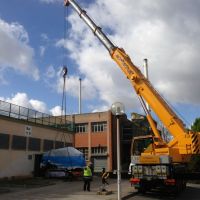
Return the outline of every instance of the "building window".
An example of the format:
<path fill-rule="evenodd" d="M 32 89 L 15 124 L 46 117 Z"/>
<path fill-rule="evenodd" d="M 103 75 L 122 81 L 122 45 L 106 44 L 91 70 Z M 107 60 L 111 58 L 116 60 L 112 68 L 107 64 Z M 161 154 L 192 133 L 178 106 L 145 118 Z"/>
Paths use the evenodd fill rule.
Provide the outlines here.
<path fill-rule="evenodd" d="M 103 153 L 103 155 L 107 154 L 107 147 L 92 147 L 92 154 L 95 155 L 102 155 Z"/>
<path fill-rule="evenodd" d="M 50 140 L 44 139 L 43 147 L 43 151 L 47 151 L 53 149 L 54 147 L 54 141 Z"/>
<path fill-rule="evenodd" d="M 83 133 L 88 131 L 88 124 L 86 123 L 79 123 L 81 124 L 77 124 L 76 123 L 75 128 L 76 133 Z"/>
<path fill-rule="evenodd" d="M 28 149 L 31 151 L 40 151 L 41 141 L 41 139 L 37 138 L 31 138 L 30 136 L 29 140 L 29 144 Z"/>
<path fill-rule="evenodd" d="M 58 148 L 63 148 L 64 146 L 64 142 L 60 141 L 55 141 L 55 146 L 56 150 Z"/>
<path fill-rule="evenodd" d="M 9 139 L 10 135 L 2 133 L 0 133 L 0 149 L 9 149 Z"/>
<path fill-rule="evenodd" d="M 13 135 L 12 144 L 12 149 L 15 150 L 26 150 L 26 137 L 21 136 Z"/>
<path fill-rule="evenodd" d="M 107 122 L 94 122 L 91 124 L 92 128 L 92 132 L 105 132 L 107 129 Z"/>
<path fill-rule="evenodd" d="M 88 154 L 88 148 L 76 148 L 81 152 L 82 152 L 85 159 L 86 160 L 88 160 L 89 159 Z"/>

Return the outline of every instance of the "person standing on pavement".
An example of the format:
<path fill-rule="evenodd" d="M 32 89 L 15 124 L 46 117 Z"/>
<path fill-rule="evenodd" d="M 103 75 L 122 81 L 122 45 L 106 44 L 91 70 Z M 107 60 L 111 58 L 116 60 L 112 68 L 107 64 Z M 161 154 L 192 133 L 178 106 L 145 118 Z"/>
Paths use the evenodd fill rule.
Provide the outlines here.
<path fill-rule="evenodd" d="M 101 174 L 102 182 L 102 191 L 106 191 L 105 187 L 106 183 L 108 186 L 109 182 L 108 184 L 107 180 L 109 176 L 109 172 L 106 171 L 105 168 L 102 168 L 102 176 Z"/>
<path fill-rule="evenodd" d="M 86 191 L 90 191 L 90 183 L 92 179 L 92 174 L 91 170 L 89 166 L 86 166 L 84 169 L 83 177 L 84 183 L 84 189 L 83 187 L 84 191 L 88 190 Z"/>

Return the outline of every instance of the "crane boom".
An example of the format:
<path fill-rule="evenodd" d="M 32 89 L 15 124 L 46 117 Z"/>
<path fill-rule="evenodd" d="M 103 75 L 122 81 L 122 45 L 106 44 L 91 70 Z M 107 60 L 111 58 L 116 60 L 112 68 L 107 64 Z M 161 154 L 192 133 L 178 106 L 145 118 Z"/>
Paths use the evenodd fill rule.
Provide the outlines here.
<path fill-rule="evenodd" d="M 147 80 L 138 67 L 134 65 L 130 58 L 122 48 L 119 48 L 112 43 L 109 39 L 87 14 L 85 10 L 81 9 L 81 7 L 73 0 L 64 0 L 64 3 L 66 6 L 71 5 L 78 14 L 83 20 L 90 28 L 100 41 L 106 48 L 109 52 L 112 58 L 118 65 L 126 76 L 130 81 L 138 96 L 144 99 L 149 105 L 154 112 L 162 122 L 168 130 L 173 137 L 172 141 L 169 142 L 168 147 L 178 146 L 179 144 L 180 148 L 179 150 L 181 154 L 197 153 L 200 152 L 199 146 L 197 149 L 195 142 L 199 142 L 199 135 L 197 135 L 187 131 L 183 122 L 170 107 L 167 103 L 162 97 L 154 88 L 151 83 Z"/>
<path fill-rule="evenodd" d="M 64 0 L 64 5 L 67 6 L 71 5 L 78 14 L 89 27 L 92 31 L 97 37 L 110 53 L 115 47 L 114 45 L 101 30 L 101 28 L 97 26 L 94 22 L 87 14 L 85 10 L 81 9 L 81 7 L 73 0 Z"/>

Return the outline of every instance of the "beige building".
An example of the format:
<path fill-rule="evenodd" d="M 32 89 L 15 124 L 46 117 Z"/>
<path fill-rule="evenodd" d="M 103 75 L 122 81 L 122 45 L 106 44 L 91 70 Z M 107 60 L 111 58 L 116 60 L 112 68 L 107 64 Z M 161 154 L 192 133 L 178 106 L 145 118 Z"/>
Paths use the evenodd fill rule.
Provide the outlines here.
<path fill-rule="evenodd" d="M 31 176 L 35 168 L 37 159 L 37 155 L 41 155 L 45 151 L 47 151 L 53 148 L 59 148 L 64 146 L 73 145 L 74 141 L 74 135 L 70 131 L 66 131 L 66 127 L 64 128 L 58 124 L 59 120 L 51 116 L 32 110 L 15 105 L 2 101 L 0 101 L 0 178 L 16 176 Z"/>

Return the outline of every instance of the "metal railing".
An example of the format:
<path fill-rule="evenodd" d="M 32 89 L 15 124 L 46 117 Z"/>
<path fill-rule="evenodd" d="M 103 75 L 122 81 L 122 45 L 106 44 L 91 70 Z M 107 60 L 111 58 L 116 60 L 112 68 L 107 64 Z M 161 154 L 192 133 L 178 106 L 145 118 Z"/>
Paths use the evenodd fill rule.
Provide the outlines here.
<path fill-rule="evenodd" d="M 75 124 L 72 122 L 64 119 L 64 116 L 54 116 L 40 112 L 27 108 L 20 106 L 7 102 L 0 100 L 0 115 L 20 120 L 31 122 L 37 124 L 43 125 L 56 128 L 62 129 L 66 131 L 74 132 L 75 130 Z"/>

